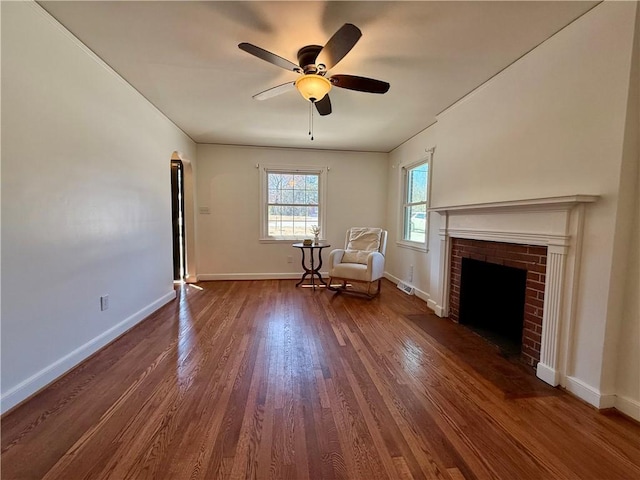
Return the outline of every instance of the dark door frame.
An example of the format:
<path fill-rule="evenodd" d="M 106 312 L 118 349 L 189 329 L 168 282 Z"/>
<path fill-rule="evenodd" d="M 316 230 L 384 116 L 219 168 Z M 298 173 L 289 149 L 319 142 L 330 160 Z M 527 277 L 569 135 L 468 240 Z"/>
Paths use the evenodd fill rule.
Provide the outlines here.
<path fill-rule="evenodd" d="M 171 193 L 172 215 L 173 262 L 173 271 L 174 281 L 182 281 L 186 274 L 186 258 L 185 253 L 186 249 L 185 240 L 184 190 L 184 166 L 181 160 L 171 159 Z"/>

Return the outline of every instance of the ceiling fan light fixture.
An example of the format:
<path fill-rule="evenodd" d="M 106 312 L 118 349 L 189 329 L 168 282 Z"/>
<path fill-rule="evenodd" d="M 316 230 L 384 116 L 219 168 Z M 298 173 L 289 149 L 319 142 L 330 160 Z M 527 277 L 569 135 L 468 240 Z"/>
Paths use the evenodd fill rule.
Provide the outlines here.
<path fill-rule="evenodd" d="M 314 103 L 324 98 L 331 88 L 331 82 L 323 76 L 315 74 L 307 74 L 298 78 L 295 83 L 295 86 L 300 93 L 305 99 Z"/>

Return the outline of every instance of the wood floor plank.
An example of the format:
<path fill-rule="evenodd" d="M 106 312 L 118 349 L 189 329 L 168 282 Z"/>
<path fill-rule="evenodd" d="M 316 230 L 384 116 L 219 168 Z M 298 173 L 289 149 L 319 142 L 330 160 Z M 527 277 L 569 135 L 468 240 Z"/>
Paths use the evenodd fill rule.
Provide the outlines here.
<path fill-rule="evenodd" d="M 446 471 L 451 476 L 451 480 L 466 480 L 464 476 L 460 471 L 459 469 L 455 468 L 451 468 Z"/>
<path fill-rule="evenodd" d="M 348 339 L 356 346 L 355 350 L 360 353 L 360 359 L 369 376 L 375 383 L 378 391 L 385 400 L 386 406 L 391 412 L 395 423 L 400 426 L 404 437 L 417 459 L 423 474 L 427 478 L 442 478 L 444 465 L 453 463 L 449 458 L 455 451 L 444 436 L 441 430 L 434 422 L 431 416 L 422 414 L 418 419 L 412 418 L 412 409 L 407 407 L 407 402 L 412 402 L 413 394 L 405 387 L 406 382 L 385 381 L 384 373 L 386 370 L 376 363 L 370 351 L 366 346 L 367 342 L 366 338 L 359 339 L 355 334 L 349 332 Z M 484 472 L 483 463 L 476 463 L 476 470 L 480 473 Z M 435 457 L 432 452 L 439 449 L 444 457 Z M 394 380 L 398 378 L 398 373 L 391 375 Z M 491 473 L 486 471 L 486 478 L 491 477 Z M 398 397 L 403 398 L 402 402 L 397 401 Z M 414 400 L 413 405 L 418 405 Z M 445 459 L 445 464 L 440 462 Z"/>
<path fill-rule="evenodd" d="M 357 404 L 362 415 L 369 434 L 371 437 L 378 456 L 386 474 L 391 478 L 395 478 L 398 475 L 396 469 L 382 433 L 379 427 L 383 422 L 377 414 L 377 411 L 381 409 L 367 400 L 357 379 L 350 366 L 347 362 L 343 361 L 343 368 L 356 400 Z"/>
<path fill-rule="evenodd" d="M 380 296 L 371 300 L 319 290 L 296 288 L 293 280 L 203 282 L 197 287 L 180 286 L 177 298 L 36 396 L 2 417 L 1 474 L 2 480 L 151 479 L 155 480 L 270 479 L 314 480 L 437 479 L 449 480 L 516 479 L 626 480 L 640 478 L 640 425 L 618 414 L 600 413 L 559 389 L 552 389 L 536 378 L 531 370 L 510 363 L 479 337 L 469 334 L 463 327 L 434 316 L 420 299 L 403 293 L 384 280 Z"/>
<path fill-rule="evenodd" d="M 415 477 L 412 474 L 407 463 L 403 457 L 393 457 L 393 461 L 396 467 L 397 475 L 398 480 L 414 480 Z"/>

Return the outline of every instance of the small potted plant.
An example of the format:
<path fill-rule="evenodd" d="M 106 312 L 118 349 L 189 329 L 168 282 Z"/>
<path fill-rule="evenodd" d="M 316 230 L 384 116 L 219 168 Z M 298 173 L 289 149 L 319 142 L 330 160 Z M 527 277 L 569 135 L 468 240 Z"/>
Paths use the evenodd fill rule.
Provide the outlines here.
<path fill-rule="evenodd" d="M 314 225 L 310 227 L 311 230 L 314 235 L 314 244 L 319 244 L 319 241 L 320 227 L 316 225 Z"/>

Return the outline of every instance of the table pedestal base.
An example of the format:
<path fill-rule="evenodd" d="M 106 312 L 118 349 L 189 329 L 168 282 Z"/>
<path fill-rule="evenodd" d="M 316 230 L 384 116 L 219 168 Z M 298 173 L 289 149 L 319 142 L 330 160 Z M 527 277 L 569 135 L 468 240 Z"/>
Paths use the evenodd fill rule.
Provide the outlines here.
<path fill-rule="evenodd" d="M 322 266 L 322 249 L 331 246 L 328 244 L 317 244 L 305 245 L 302 243 L 297 243 L 292 246 L 300 249 L 302 253 L 302 259 L 301 264 L 304 272 L 300 280 L 296 285 L 296 287 L 300 286 L 309 275 L 311 280 L 310 284 L 315 291 L 316 285 L 314 278 L 317 277 L 318 281 L 318 288 L 322 285 L 326 287 L 328 283 L 323 280 L 320 270 Z M 310 258 L 309 260 L 310 266 L 306 266 L 305 250 L 310 250 Z M 315 265 L 314 250 L 318 250 L 318 266 Z"/>

